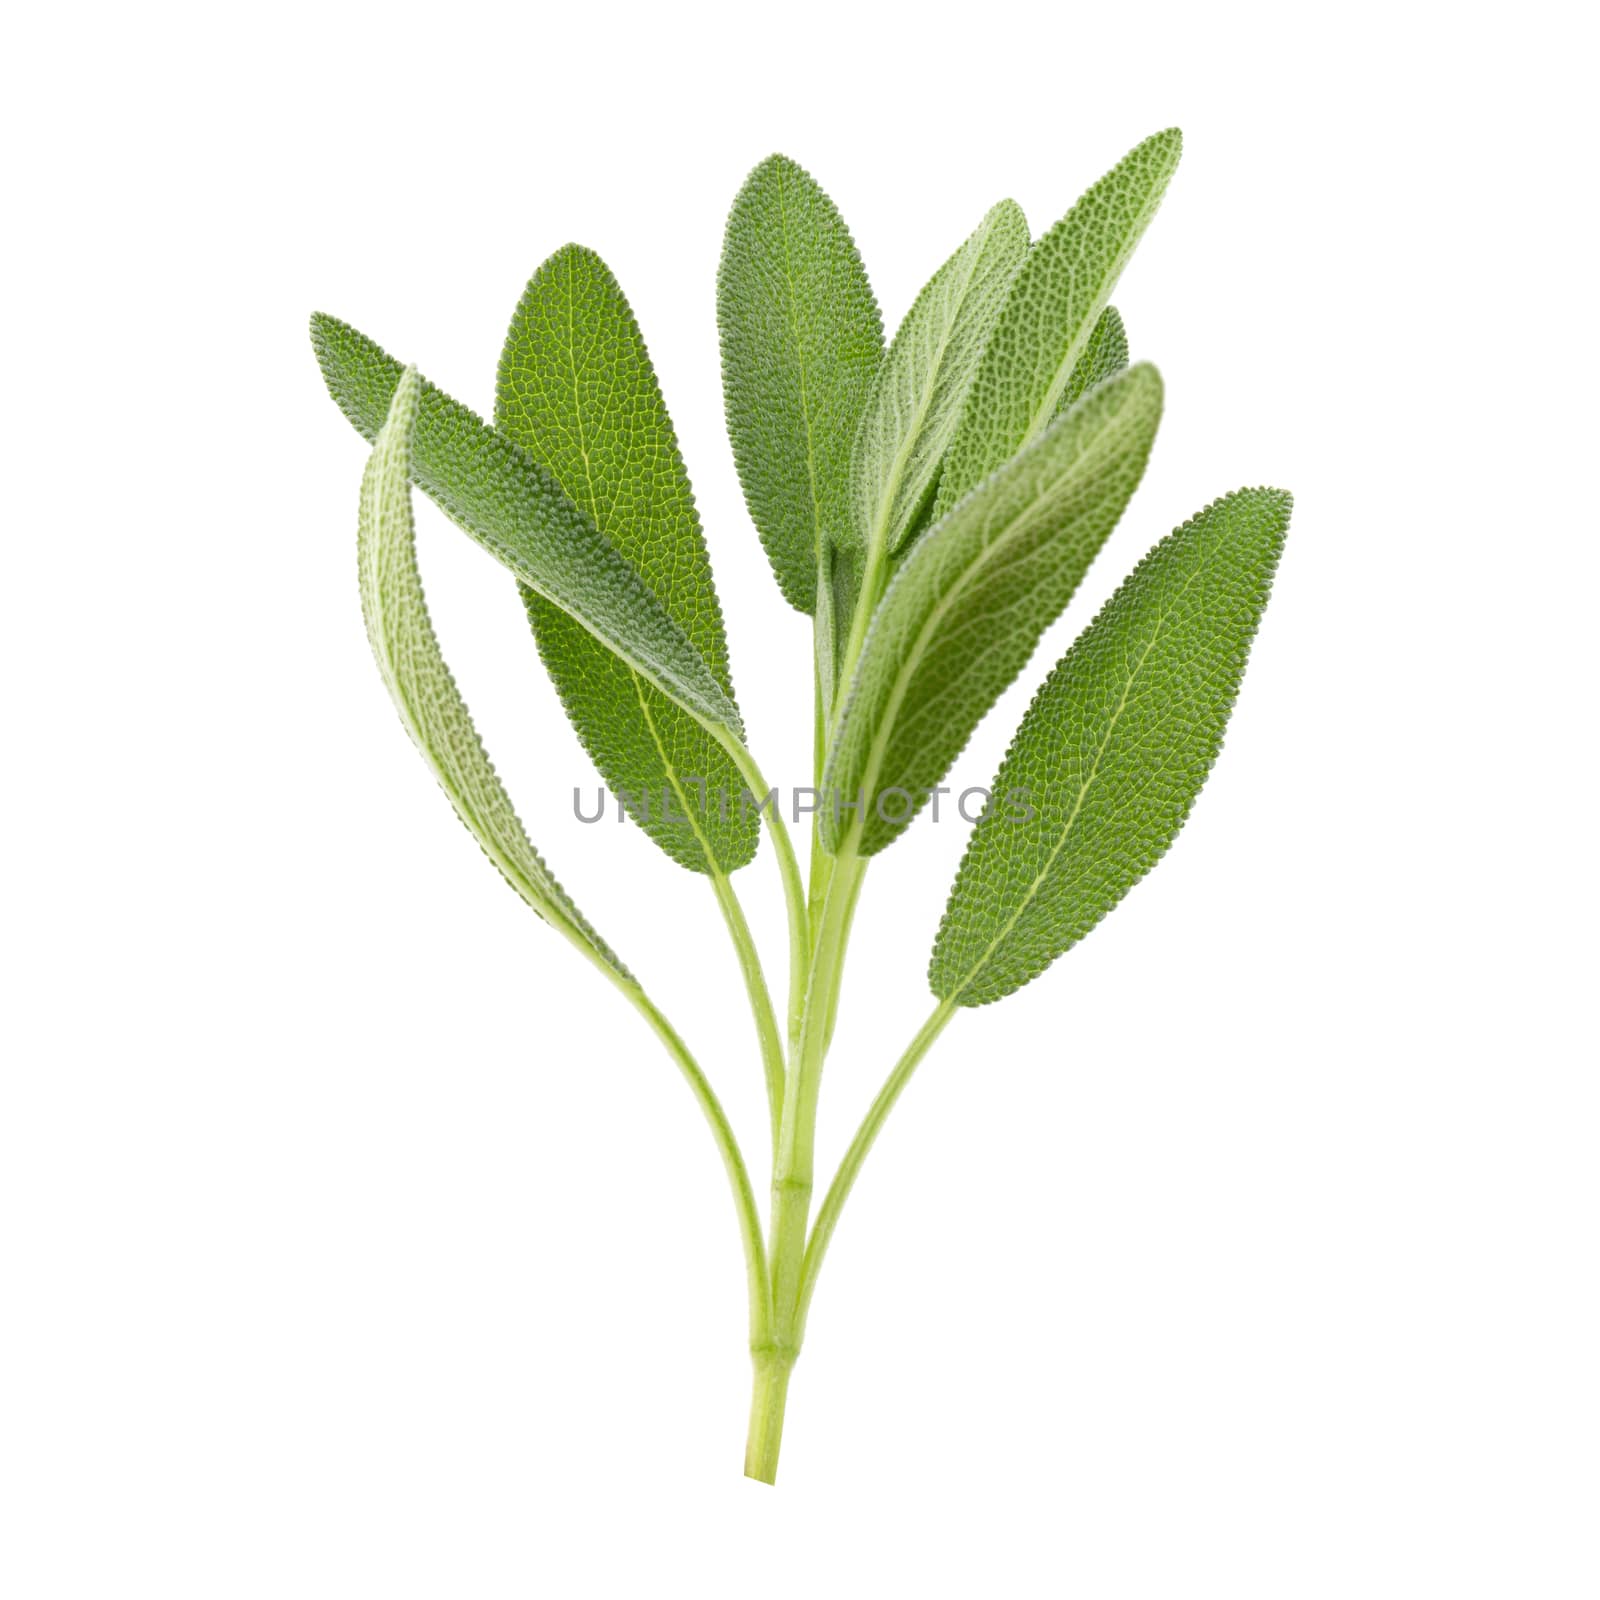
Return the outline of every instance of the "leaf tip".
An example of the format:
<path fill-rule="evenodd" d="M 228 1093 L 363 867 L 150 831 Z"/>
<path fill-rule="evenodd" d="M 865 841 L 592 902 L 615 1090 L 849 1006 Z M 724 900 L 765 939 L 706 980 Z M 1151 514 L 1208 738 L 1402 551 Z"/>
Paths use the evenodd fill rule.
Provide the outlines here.
<path fill-rule="evenodd" d="M 759 162 L 750 170 L 741 188 L 741 194 L 747 193 L 767 178 L 778 174 L 808 178 L 809 174 L 799 163 L 782 152 L 774 151 Z"/>

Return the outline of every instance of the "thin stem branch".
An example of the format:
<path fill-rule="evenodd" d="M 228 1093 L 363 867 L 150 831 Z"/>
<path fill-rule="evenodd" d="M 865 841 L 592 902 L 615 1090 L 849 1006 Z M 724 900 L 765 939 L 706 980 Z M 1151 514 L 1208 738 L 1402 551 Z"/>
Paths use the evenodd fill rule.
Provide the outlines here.
<path fill-rule="evenodd" d="M 820 1206 L 804 1256 L 792 1338 L 797 1346 L 803 1338 L 806 1317 L 820 1268 L 838 1219 L 862 1165 L 889 1114 L 921 1060 L 957 1009 L 952 1001 L 941 1001 L 909 1044 L 875 1098 L 845 1154 Z"/>
<path fill-rule="evenodd" d="M 803 1006 L 807 980 L 810 937 L 804 885 L 790 836 L 782 818 L 779 800 L 775 797 L 771 806 L 764 811 L 777 856 L 784 889 L 790 936 L 790 967 L 789 1022 L 791 1040 L 798 1037 L 800 1011 Z M 731 757 L 758 805 L 770 789 L 748 748 L 732 731 L 720 725 L 706 725 Z"/>
<path fill-rule="evenodd" d="M 762 1057 L 774 1150 L 779 1136 L 785 1076 L 784 1048 L 760 956 L 742 907 L 730 878 L 713 869 L 711 881 L 737 953 L 757 1031 Z"/>
<path fill-rule="evenodd" d="M 751 1342 L 756 1345 L 766 1339 L 770 1326 L 770 1292 L 759 1210 L 739 1144 L 725 1112 L 704 1073 L 672 1025 L 639 985 L 610 973 L 619 989 L 652 1027 L 680 1069 L 709 1124 L 732 1186 L 746 1260 Z"/>

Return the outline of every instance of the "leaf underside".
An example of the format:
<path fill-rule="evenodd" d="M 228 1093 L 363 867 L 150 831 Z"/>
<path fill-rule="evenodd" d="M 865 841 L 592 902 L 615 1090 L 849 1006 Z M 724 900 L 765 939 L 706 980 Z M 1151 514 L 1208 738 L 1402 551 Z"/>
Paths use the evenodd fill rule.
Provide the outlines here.
<path fill-rule="evenodd" d="M 1164 854 L 1182 826 L 1216 758 L 1285 539 L 1292 501 L 1284 491 L 1253 488 L 1219 500 L 1153 548 L 1047 678 L 1026 714 L 993 783 L 994 809 L 974 830 L 935 943 L 929 979 L 936 996 L 968 1006 L 988 1003 L 1019 989 L 1090 931 Z M 1021 793 L 1035 810 L 1030 821 L 1013 821 L 1004 797 Z"/>
<path fill-rule="evenodd" d="M 533 276 L 515 312 L 499 364 L 495 426 L 543 466 L 637 573 L 704 660 L 731 702 L 733 695 L 723 623 L 692 492 L 654 371 L 631 309 L 611 272 L 594 252 L 569 245 L 547 260 Z M 694 870 L 731 872 L 751 860 L 758 845 L 759 819 L 739 802 L 743 782 L 729 755 L 699 723 L 558 607 L 523 584 L 522 595 L 545 664 L 578 734 L 610 787 L 645 831 L 675 860 Z"/>
<path fill-rule="evenodd" d="M 754 169 L 734 202 L 727 226 L 718 280 L 718 311 L 727 424 L 746 503 L 786 600 L 807 614 L 817 605 L 819 558 L 841 536 L 847 520 L 850 452 L 883 351 L 881 317 L 853 239 L 833 202 L 801 166 L 776 154 Z"/>
<path fill-rule="evenodd" d="M 399 379 L 384 425 L 380 428 L 363 477 L 358 538 L 360 593 L 368 635 L 383 679 L 404 724 L 462 820 L 492 862 L 531 908 L 627 981 L 628 970 L 578 911 L 529 839 L 483 747 L 466 706 L 438 646 L 417 569 L 410 495 L 412 443 L 424 390 L 413 368 Z"/>
<path fill-rule="evenodd" d="M 640 578 L 547 472 L 515 444 L 421 378 L 412 456 L 413 477 L 458 525 L 521 579 L 570 615 L 661 690 L 696 716 L 741 734 L 737 708 L 706 662 Z M 337 319 L 318 314 L 311 319 L 313 344 L 331 395 L 358 431 L 372 441 L 383 424 L 401 376 L 402 366 L 366 337 Z"/>
<path fill-rule="evenodd" d="M 979 721 L 1027 662 L 1043 632 L 1064 608 L 1137 487 L 1159 422 L 1163 388 L 1154 367 L 1138 365 L 1102 384 L 923 536 L 900 569 L 875 613 L 849 692 L 825 774 L 821 834 L 830 852 L 850 843 L 865 856 L 892 843 L 947 772 Z M 859 817 L 844 808 L 861 799 Z"/>
<path fill-rule="evenodd" d="M 1058 411 L 1078 363 L 1121 272 L 1158 207 L 1181 154 L 1181 134 L 1174 128 L 1148 138 L 1092 187 L 1032 249 L 1017 274 L 993 334 L 986 347 L 941 474 L 935 515 L 940 515 L 1044 429 Z"/>
<path fill-rule="evenodd" d="M 1062 415 L 1091 389 L 1128 366 L 1129 349 L 1124 324 L 1116 308 L 1107 306 L 1074 368 L 1056 415 Z M 936 497 L 930 494 L 919 518 L 900 547 L 891 557 L 891 572 L 904 560 L 912 544 L 926 528 Z"/>
<path fill-rule="evenodd" d="M 851 470 L 854 515 L 844 530 L 852 547 L 863 548 L 879 540 L 891 552 L 904 541 L 933 487 L 979 361 L 1014 276 L 1030 247 L 1026 220 L 1020 208 L 1010 200 L 999 202 L 922 289 L 896 334 L 879 373 L 854 447 Z"/>

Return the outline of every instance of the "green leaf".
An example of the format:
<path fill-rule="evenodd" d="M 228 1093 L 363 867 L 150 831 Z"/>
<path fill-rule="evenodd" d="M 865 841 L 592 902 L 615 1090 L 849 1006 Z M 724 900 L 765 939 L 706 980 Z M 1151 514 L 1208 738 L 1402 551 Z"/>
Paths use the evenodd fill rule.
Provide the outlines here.
<path fill-rule="evenodd" d="M 1163 387 L 1154 368 L 1141 364 L 1103 384 L 922 537 L 891 583 L 875 615 L 853 678 L 825 773 L 821 832 L 827 849 L 871 855 L 893 841 L 946 773 L 981 718 L 1028 660 L 1042 633 L 1062 610 L 1121 514 L 1142 474 L 1160 417 Z M 861 800 L 859 815 L 843 809 Z"/>
<path fill-rule="evenodd" d="M 942 514 L 1047 426 L 1058 410 L 1082 354 L 1122 270 L 1159 205 L 1181 153 L 1181 133 L 1173 128 L 1146 140 L 1084 194 L 1072 210 L 1035 245 L 1019 271 L 983 357 L 941 475 L 935 515 Z"/>
<path fill-rule="evenodd" d="M 728 222 L 718 281 L 718 312 L 728 427 L 746 502 L 786 600 L 807 614 L 816 607 L 820 553 L 844 534 L 850 512 L 848 489 L 851 449 L 883 351 L 881 317 L 854 242 L 835 205 L 803 168 L 776 154 L 753 170 L 735 201 Z"/>
<path fill-rule="evenodd" d="M 1098 321 L 1074 368 L 1058 407 L 1058 414 L 1067 410 L 1090 389 L 1129 365 L 1129 347 L 1125 328 L 1120 314 L 1115 307 L 1107 306 Z"/>
<path fill-rule="evenodd" d="M 703 720 L 742 734 L 738 710 L 697 650 L 634 571 L 538 463 L 463 406 L 419 378 L 419 407 L 412 452 L 413 477 L 457 524 L 529 586 L 568 613 L 663 692 Z M 312 339 L 330 394 L 358 431 L 371 441 L 383 425 L 403 368 L 365 336 L 336 319 L 319 314 L 312 318 Z"/>
<path fill-rule="evenodd" d="M 1155 546 L 1049 676 L 1026 714 L 993 783 L 994 807 L 973 833 L 936 940 L 930 970 L 931 988 L 943 999 L 973 1006 L 1001 998 L 1030 981 L 1089 931 L 1163 855 L 1184 823 L 1218 753 L 1286 535 L 1292 499 L 1285 491 L 1255 488 L 1221 499 Z M 1024 795 L 1034 815 L 1020 822 L 1005 800 Z"/>
<path fill-rule="evenodd" d="M 882 367 L 854 447 L 852 466 L 853 519 L 847 530 L 858 549 L 898 549 L 930 495 L 984 347 L 998 317 L 1015 272 L 1028 252 L 1029 235 L 1024 214 L 1008 199 L 991 208 L 979 226 L 924 287 L 897 332 Z"/>
<path fill-rule="evenodd" d="M 611 272 L 593 251 L 568 245 L 538 268 L 517 308 L 500 358 L 495 426 L 542 465 L 636 571 L 733 700 L 723 622 L 692 492 L 650 359 L 630 307 Z M 562 610 L 523 584 L 523 597 L 543 659 L 570 718 L 609 786 L 639 823 L 673 859 L 694 870 L 731 872 L 754 857 L 760 820 L 738 802 L 743 783 L 730 757 L 709 732 Z"/>
<path fill-rule="evenodd" d="M 577 910 L 529 839 L 481 743 L 471 717 L 438 646 L 417 569 L 410 492 L 413 440 L 425 391 L 413 368 L 404 370 L 364 473 L 361 494 L 358 545 L 360 592 L 367 631 L 380 671 L 402 721 L 462 820 L 492 862 L 530 907 L 598 962 L 630 982 L 628 970 Z"/>

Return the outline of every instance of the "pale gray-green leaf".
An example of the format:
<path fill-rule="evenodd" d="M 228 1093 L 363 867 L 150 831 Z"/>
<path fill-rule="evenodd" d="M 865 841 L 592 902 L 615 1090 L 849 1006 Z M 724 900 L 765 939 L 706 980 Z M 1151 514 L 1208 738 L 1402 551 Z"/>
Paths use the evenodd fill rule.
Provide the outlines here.
<path fill-rule="evenodd" d="M 425 380 L 419 380 L 420 398 L 412 452 L 413 477 L 464 530 L 524 582 L 573 617 L 649 681 L 696 716 L 741 734 L 738 710 L 697 650 L 632 568 L 543 469 L 513 443 Z M 312 341 L 331 395 L 358 431 L 372 441 L 384 422 L 401 374 L 401 365 L 363 335 L 339 320 L 319 314 L 312 319 Z"/>
<path fill-rule="evenodd" d="M 929 981 L 939 998 L 967 1005 L 985 1004 L 1020 988 L 1091 930 L 1163 855 L 1184 823 L 1217 755 L 1286 535 L 1292 500 L 1282 490 L 1243 490 L 1218 501 L 1155 547 L 1048 677 L 1028 711 L 994 781 L 995 806 L 973 833 L 933 950 Z M 1026 804 L 1033 810 L 1028 821 L 1015 820 Z"/>
<path fill-rule="evenodd" d="M 891 843 L 944 776 L 981 718 L 1025 664 L 1046 627 L 1061 613 L 1139 482 L 1160 418 L 1163 388 L 1154 367 L 1138 365 L 1102 384 L 924 535 L 911 551 L 876 611 L 850 686 L 824 779 L 823 836 L 827 848 L 871 854 Z M 843 810 L 853 800 L 864 801 L 859 816 Z"/>
<path fill-rule="evenodd" d="M 849 513 L 849 455 L 884 348 L 880 315 L 856 247 L 835 205 L 803 168 L 776 154 L 753 170 L 735 201 L 728 222 L 718 281 L 718 309 L 727 422 L 746 503 L 786 600 L 808 614 L 816 605 L 820 549 L 843 536 Z"/>
<path fill-rule="evenodd" d="M 1112 306 L 1107 306 L 1099 318 L 1089 339 L 1077 361 L 1058 406 L 1058 414 L 1067 410 L 1090 389 L 1129 365 L 1129 348 L 1126 330 L 1119 312 Z"/>
<path fill-rule="evenodd" d="M 896 333 L 878 377 L 855 444 L 852 465 L 853 518 L 847 530 L 855 547 L 867 549 L 879 544 L 890 552 L 902 543 L 931 492 L 986 343 L 1030 242 L 1026 219 L 1014 201 L 998 203 L 924 287 Z"/>
<path fill-rule="evenodd" d="M 578 911 L 529 839 L 487 755 L 436 639 L 417 569 L 411 504 L 412 446 L 424 390 L 413 368 L 404 370 L 364 473 L 361 494 L 358 545 L 360 592 L 368 635 L 382 676 L 405 727 L 430 766 L 458 815 L 493 863 L 531 908 L 625 981 L 629 972 Z"/>
<path fill-rule="evenodd" d="M 723 623 L 692 492 L 650 359 L 631 309 L 613 275 L 595 252 L 571 244 L 550 257 L 532 277 L 515 312 L 499 363 L 495 425 L 543 466 L 631 565 L 704 659 L 731 701 L 733 695 Z M 706 729 L 558 607 L 523 585 L 523 595 L 540 651 L 570 718 L 610 788 L 646 832 L 674 859 L 693 870 L 730 872 L 750 861 L 758 844 L 759 818 L 739 801 L 743 783 L 731 758 Z"/>
<path fill-rule="evenodd" d="M 1159 205 L 1181 153 L 1181 134 L 1172 128 L 1141 143 L 1101 180 L 1036 244 L 1018 272 L 979 367 L 941 474 L 935 513 L 939 516 L 1049 424 L 1122 270 Z"/>

